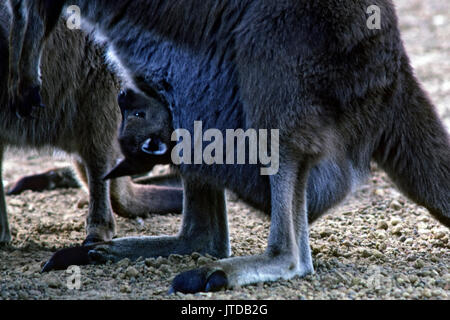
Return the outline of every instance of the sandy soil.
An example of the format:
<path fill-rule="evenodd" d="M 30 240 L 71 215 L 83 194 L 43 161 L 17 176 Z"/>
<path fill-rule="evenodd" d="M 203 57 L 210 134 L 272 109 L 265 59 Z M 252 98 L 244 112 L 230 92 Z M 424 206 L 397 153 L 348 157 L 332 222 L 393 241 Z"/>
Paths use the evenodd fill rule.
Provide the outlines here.
<path fill-rule="evenodd" d="M 81 267 L 81 289 L 69 291 L 67 284 L 70 274 L 61 271 L 43 275 L 39 273 L 42 264 L 57 249 L 81 242 L 84 237 L 84 221 L 88 207 L 78 208 L 76 203 L 85 196 L 84 191 L 75 189 L 38 193 L 28 192 L 20 196 L 7 198 L 9 214 L 14 239 L 12 245 L 0 248 L 0 299 L 305 299 L 448 299 L 450 295 L 450 275 L 448 271 L 450 263 L 450 231 L 433 220 L 426 210 L 410 202 L 395 189 L 385 175 L 374 168 L 374 175 L 352 196 L 346 202 L 313 226 L 311 230 L 311 242 L 316 273 L 305 278 L 257 285 L 213 294 L 167 295 L 172 278 L 180 272 L 204 264 L 212 258 L 194 254 L 188 257 L 172 256 L 168 259 L 151 259 L 132 262 L 125 260 L 113 265 Z M 419 78 L 435 103 L 450 130 L 450 2 L 441 0 L 397 0 L 404 40 Z M 229 196 L 229 218 L 233 255 L 238 256 L 258 253 L 264 251 L 269 225 L 269 219 Z M 55 166 L 66 166 L 69 160 L 65 158 L 10 151 L 6 159 L 4 179 L 5 185 L 23 175 L 42 171 Z M 172 234 L 176 232 L 180 223 L 180 216 L 168 215 L 133 221 L 117 218 L 118 236 Z"/>

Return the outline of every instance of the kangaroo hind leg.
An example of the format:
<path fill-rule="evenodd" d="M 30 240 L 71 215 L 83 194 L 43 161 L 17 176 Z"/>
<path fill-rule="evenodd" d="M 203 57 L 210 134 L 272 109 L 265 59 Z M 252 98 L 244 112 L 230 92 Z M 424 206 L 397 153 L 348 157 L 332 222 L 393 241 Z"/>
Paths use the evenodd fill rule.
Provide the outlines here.
<path fill-rule="evenodd" d="M 203 268 L 186 272 L 179 275 L 173 280 L 172 291 L 176 292 L 191 293 L 202 291 L 212 291 L 260 282 L 273 281 L 280 279 L 288 279 L 298 276 L 304 276 L 313 272 L 312 258 L 309 243 L 309 228 L 306 207 L 306 193 L 307 175 L 310 166 L 308 161 L 300 161 L 295 157 L 290 157 L 286 152 L 282 152 L 283 157 L 280 161 L 280 171 L 270 178 L 272 207 L 271 226 L 267 249 L 263 254 L 243 257 L 238 257 L 217 261 Z"/>

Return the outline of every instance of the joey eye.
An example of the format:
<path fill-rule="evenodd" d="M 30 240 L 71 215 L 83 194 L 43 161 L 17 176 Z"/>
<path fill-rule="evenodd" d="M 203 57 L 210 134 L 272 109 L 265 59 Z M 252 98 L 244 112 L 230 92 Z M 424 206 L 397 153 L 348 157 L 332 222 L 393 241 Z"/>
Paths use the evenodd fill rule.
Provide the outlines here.
<path fill-rule="evenodd" d="M 146 113 L 144 112 L 138 112 L 134 113 L 134 116 L 138 118 L 144 118 L 146 117 Z"/>

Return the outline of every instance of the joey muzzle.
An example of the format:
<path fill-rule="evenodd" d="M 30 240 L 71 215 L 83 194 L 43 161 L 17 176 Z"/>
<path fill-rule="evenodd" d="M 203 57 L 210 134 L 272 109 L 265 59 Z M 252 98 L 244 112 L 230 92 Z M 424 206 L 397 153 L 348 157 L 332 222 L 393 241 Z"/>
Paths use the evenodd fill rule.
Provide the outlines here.
<path fill-rule="evenodd" d="M 127 159 L 122 159 L 117 166 L 112 169 L 109 173 L 105 175 L 103 179 L 106 181 L 107 180 L 114 179 L 122 177 L 143 174 L 151 170 L 147 170 L 147 167 L 144 167 L 141 163 L 132 161 L 133 160 Z"/>
<path fill-rule="evenodd" d="M 114 168 L 106 175 L 105 174 L 104 180 L 114 179 L 126 176 L 130 176 L 144 174 L 152 170 L 155 165 L 160 164 L 166 163 L 160 157 L 166 155 L 169 149 L 167 145 L 158 138 L 148 138 L 142 145 L 140 151 L 143 152 L 139 154 L 132 158 L 128 157 L 120 161 L 118 165 Z"/>

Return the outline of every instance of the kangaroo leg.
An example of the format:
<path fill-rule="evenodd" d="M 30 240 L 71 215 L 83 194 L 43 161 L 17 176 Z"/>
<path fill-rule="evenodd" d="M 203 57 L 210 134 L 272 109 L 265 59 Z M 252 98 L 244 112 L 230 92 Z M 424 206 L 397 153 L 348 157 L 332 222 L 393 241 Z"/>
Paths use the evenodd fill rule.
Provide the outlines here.
<path fill-rule="evenodd" d="M 41 1 L 9 0 L 12 11 L 12 21 L 10 33 L 10 40 L 9 79 L 8 88 L 10 103 L 17 112 L 18 117 L 30 117 L 33 109 L 37 107 L 42 107 L 40 91 L 41 85 L 39 65 L 42 53 L 43 44 L 45 39 L 48 34 L 56 25 L 65 1 L 51 1 L 49 0 Z"/>
<path fill-rule="evenodd" d="M 160 186 L 152 185 L 141 185 L 134 183 L 130 177 L 124 177 L 111 180 L 111 200 L 114 212 L 120 216 L 129 218 L 142 217 L 146 217 L 151 214 L 182 213 L 183 191 L 181 187 Z"/>
<path fill-rule="evenodd" d="M 91 246 L 87 248 L 74 248 L 57 252 L 46 265 L 43 271 L 50 271 L 56 269 L 64 269 L 73 264 L 105 263 L 107 261 L 119 261 L 124 258 L 128 258 L 134 260 L 140 257 L 149 258 L 149 257 L 168 256 L 172 254 L 188 255 L 192 253 L 197 252 L 222 258 L 230 256 L 230 249 L 226 211 L 225 190 L 218 190 L 206 184 L 202 184 L 198 181 L 188 178 L 183 180 L 184 192 L 184 205 L 182 226 L 178 235 L 161 237 L 133 237 L 116 239 L 106 243 Z"/>
<path fill-rule="evenodd" d="M 10 107 L 15 107 L 16 99 L 18 95 L 19 80 L 20 57 L 22 52 L 26 30 L 28 15 L 27 8 L 25 4 L 25 0 L 10 0 L 10 4 L 12 12 L 10 37 L 9 68 L 8 87 L 9 100 Z"/>
<path fill-rule="evenodd" d="M 108 241 L 113 238 L 115 231 L 115 222 L 111 205 L 110 196 L 110 185 L 108 181 L 104 181 L 103 176 L 109 171 L 108 159 L 103 159 L 100 157 L 101 153 L 97 153 L 97 157 L 91 157 L 89 156 L 83 157 L 85 164 L 83 165 L 78 164 L 77 166 L 82 180 L 86 178 L 89 192 L 89 210 L 86 225 L 87 237 L 84 243 L 87 244 L 99 242 Z"/>
<path fill-rule="evenodd" d="M 33 7 L 39 4 L 33 1 L 31 2 L 25 1 L 27 9 L 26 13 L 21 13 L 18 19 L 13 18 L 17 23 L 17 27 L 15 24 L 11 29 L 11 38 L 10 42 L 16 41 L 15 37 L 22 37 L 20 45 L 16 47 L 12 47 L 10 61 L 15 62 L 10 68 L 11 75 L 10 78 L 10 84 L 13 90 L 18 78 L 15 72 L 18 72 L 20 79 L 17 86 L 18 92 L 18 98 L 15 99 L 15 106 L 17 109 L 17 114 L 21 117 L 30 117 L 33 109 L 42 107 L 40 91 L 41 85 L 40 74 L 39 69 L 43 46 L 43 42 L 39 41 L 28 41 L 25 39 L 39 39 L 44 38 L 45 32 L 45 23 L 38 16 L 38 11 Z M 25 36 L 23 39 L 24 19 L 26 19 L 26 27 Z M 17 58 L 20 58 L 20 65 L 16 66 Z M 25 6 L 21 4 L 22 11 Z M 20 46 L 22 50 L 18 53 Z M 11 88 L 9 93 L 13 94 Z"/>
<path fill-rule="evenodd" d="M 123 177 L 110 180 L 110 199 L 113 211 L 118 215 L 127 218 L 146 217 L 153 214 L 181 213 L 183 200 L 183 191 L 181 187 L 142 185 L 133 182 L 130 177 Z M 121 156 L 120 147 L 116 138 L 104 142 L 110 146 L 103 150 L 92 150 L 91 153 L 100 155 L 107 153 L 105 163 L 107 163 L 112 167 Z M 86 184 L 88 179 L 83 164 L 76 163 L 77 171 L 81 180 Z M 102 181 L 107 172 L 105 171 L 101 176 Z"/>
<path fill-rule="evenodd" d="M 181 274 L 174 279 L 172 290 L 187 293 L 192 293 L 200 291 L 213 291 L 228 287 L 232 287 L 254 283 L 282 279 L 289 279 L 295 276 L 303 276 L 313 272 L 312 258 L 309 243 L 309 228 L 306 207 L 306 194 L 307 174 L 309 170 L 308 160 L 298 165 L 298 160 L 291 156 L 286 152 L 280 152 L 283 156 L 280 162 L 280 169 L 278 173 L 270 178 L 271 188 L 272 217 L 268 246 L 264 254 L 255 256 L 232 258 L 215 262 L 201 269 L 186 272 Z"/>
<path fill-rule="evenodd" d="M 50 190 L 72 188 L 78 188 L 81 186 L 75 177 L 73 170 L 69 167 L 65 167 L 63 168 L 55 168 L 47 171 L 43 173 L 34 175 L 26 176 L 20 179 L 8 187 L 7 188 L 8 190 L 7 195 L 17 195 L 29 190 L 39 192 Z"/>
<path fill-rule="evenodd" d="M 370 162 L 362 161 L 355 162 L 343 155 L 335 155 L 334 157 L 324 158 L 310 170 L 308 179 L 307 198 L 307 211 L 310 224 L 314 222 L 330 209 L 334 207 L 338 204 L 367 176 L 370 171 Z"/>
<path fill-rule="evenodd" d="M 179 175 L 179 174 L 174 173 L 170 173 L 168 174 L 159 176 L 147 177 L 142 177 L 133 179 L 134 182 L 138 184 L 145 185 L 170 186 L 168 187 L 181 187 L 181 179 Z"/>
<path fill-rule="evenodd" d="M 4 147 L 0 142 L 0 244 L 9 243 L 11 240 L 11 235 L 10 233 L 8 220 L 6 206 L 5 195 L 3 186 L 2 165 L 3 159 Z"/>

